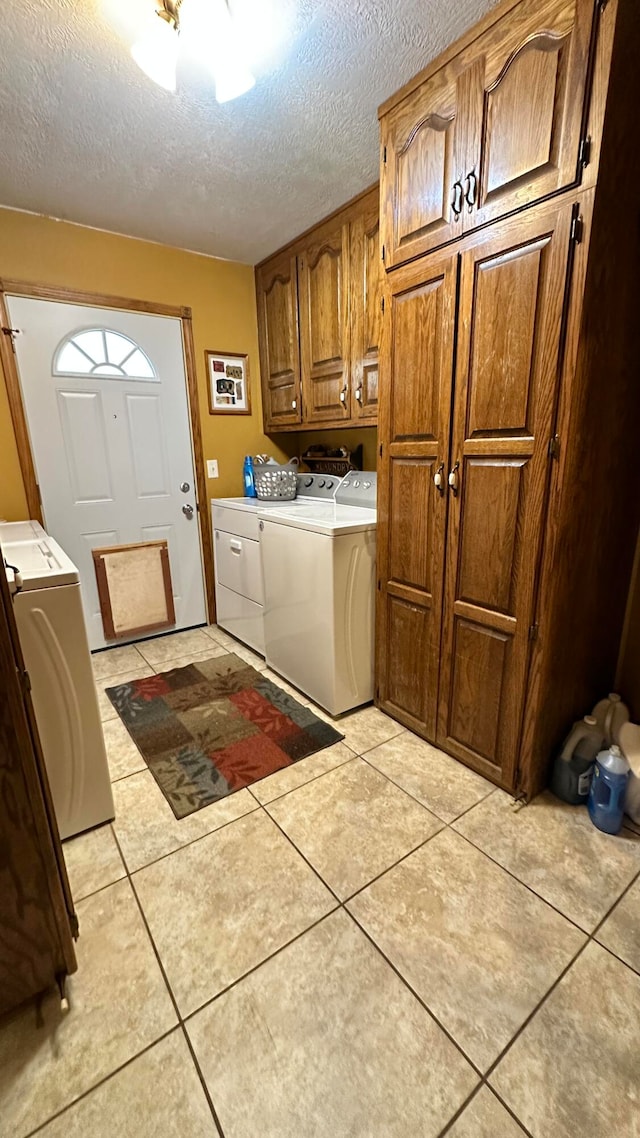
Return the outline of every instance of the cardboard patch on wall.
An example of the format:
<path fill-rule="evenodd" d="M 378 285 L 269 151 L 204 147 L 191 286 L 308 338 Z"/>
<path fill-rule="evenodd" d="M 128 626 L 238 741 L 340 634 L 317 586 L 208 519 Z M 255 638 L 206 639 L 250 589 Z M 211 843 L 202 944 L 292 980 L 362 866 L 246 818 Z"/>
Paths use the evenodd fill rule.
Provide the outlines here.
<path fill-rule="evenodd" d="M 167 541 L 157 541 L 95 549 L 93 555 L 105 639 L 114 639 L 166 629 L 175 625 L 175 613 Z"/>

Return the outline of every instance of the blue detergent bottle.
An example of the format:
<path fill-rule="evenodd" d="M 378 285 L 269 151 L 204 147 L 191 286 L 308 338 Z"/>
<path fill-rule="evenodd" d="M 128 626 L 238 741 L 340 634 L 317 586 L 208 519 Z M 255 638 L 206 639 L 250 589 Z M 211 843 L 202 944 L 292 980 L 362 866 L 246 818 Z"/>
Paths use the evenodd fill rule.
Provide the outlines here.
<path fill-rule="evenodd" d="M 244 457 L 243 470 L 244 496 L 256 499 L 257 495 L 255 485 L 253 462 L 253 458 L 249 455 Z"/>
<path fill-rule="evenodd" d="M 630 769 L 627 761 L 616 744 L 612 744 L 608 749 L 600 752 L 596 758 L 595 767 L 588 800 L 589 815 L 594 825 L 603 832 L 616 835 L 622 827 L 626 793 Z"/>

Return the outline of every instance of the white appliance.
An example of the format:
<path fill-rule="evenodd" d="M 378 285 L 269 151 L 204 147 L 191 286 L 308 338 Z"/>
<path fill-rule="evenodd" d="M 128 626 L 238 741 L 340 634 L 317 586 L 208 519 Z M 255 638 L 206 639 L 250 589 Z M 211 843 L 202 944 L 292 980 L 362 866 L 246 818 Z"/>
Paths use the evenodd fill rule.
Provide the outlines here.
<path fill-rule="evenodd" d="M 214 538 L 216 613 L 217 624 L 262 655 L 265 655 L 264 622 L 264 593 L 260 546 L 261 532 L 259 514 L 283 509 L 292 503 L 281 501 L 268 501 L 242 497 L 236 498 L 213 499 L 211 503 Z M 294 500 L 297 505 L 313 504 L 320 498 L 331 499 L 341 479 L 336 476 L 298 475 L 298 497 Z"/>
<path fill-rule="evenodd" d="M 376 473 L 351 472 L 334 489 L 318 476 L 305 488 L 311 476 L 299 476 L 303 491 L 314 495 L 283 504 L 276 510 L 260 510 L 258 514 L 264 583 L 264 626 L 267 664 L 334 716 L 373 699 L 374 690 L 374 651 L 376 504 Z"/>
<path fill-rule="evenodd" d="M 212 499 L 212 519 L 214 534 L 216 617 L 217 624 L 262 655 L 265 651 L 263 614 L 264 596 L 260 550 L 259 510 L 271 504 L 249 498 Z"/>
<path fill-rule="evenodd" d="M 31 683 L 31 693 L 60 835 L 64 839 L 114 818 L 114 806 L 82 605 L 78 569 L 36 521 L 0 524 L 0 538 L 22 651 Z"/>

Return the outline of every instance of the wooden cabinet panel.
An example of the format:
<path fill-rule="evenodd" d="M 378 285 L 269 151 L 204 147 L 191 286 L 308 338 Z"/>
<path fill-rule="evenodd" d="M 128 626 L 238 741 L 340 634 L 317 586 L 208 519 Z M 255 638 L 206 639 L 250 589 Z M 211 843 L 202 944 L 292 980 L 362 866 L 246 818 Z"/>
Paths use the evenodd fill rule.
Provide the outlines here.
<path fill-rule="evenodd" d="M 477 458 L 469 457 L 465 467 L 464 508 L 464 524 L 460 537 L 460 557 L 458 590 L 460 599 L 465 602 L 479 605 L 488 610 L 514 616 L 514 566 L 519 505 L 526 492 L 527 458 Z M 483 557 L 477 556 L 480 549 Z"/>
<path fill-rule="evenodd" d="M 456 304 L 456 255 L 434 255 L 424 264 L 401 269 L 385 282 L 385 327 L 382 362 L 385 378 L 381 396 L 383 448 L 379 471 L 378 545 L 380 586 L 377 631 L 377 651 L 380 705 L 430 738 L 435 737 L 446 517 L 444 478 L 448 457 Z M 433 479 L 437 473 L 442 483 L 439 489 Z"/>
<path fill-rule="evenodd" d="M 351 406 L 350 373 L 349 282 L 349 225 L 340 223 L 327 230 L 319 230 L 298 258 L 300 309 L 301 370 L 305 420 L 311 423 L 349 418 Z"/>
<path fill-rule="evenodd" d="M 436 248 L 488 222 L 504 216 L 578 182 L 580 173 L 579 158 L 594 8 L 592 0 L 523 0 L 381 116 L 382 165 L 381 170 L 382 236 L 387 269 Z"/>
<path fill-rule="evenodd" d="M 417 90 L 386 114 L 381 121 L 382 162 L 381 175 L 381 219 L 385 266 L 390 268 L 444 244 L 461 233 L 462 179 L 466 166 L 466 155 L 459 125 L 459 100 L 458 79 L 462 69 L 460 60 L 456 60 L 429 79 Z"/>
<path fill-rule="evenodd" d="M 391 349 L 392 358 L 390 380 L 393 389 L 390 405 L 390 419 L 391 439 L 395 441 L 412 440 L 438 440 L 441 424 L 441 401 L 443 385 L 441 339 L 450 335 L 450 329 L 442 323 L 446 316 L 444 309 L 450 301 L 447 286 L 448 282 L 444 268 L 441 272 L 392 296 L 392 317 L 390 323 Z"/>
<path fill-rule="evenodd" d="M 389 640 L 385 648 L 387 682 L 384 706 L 396 716 L 413 724 L 424 724 L 431 716 L 430 689 L 437 681 L 437 665 L 433 658 L 431 650 L 432 633 L 430 628 L 432 616 L 429 608 L 411 604 L 388 592 L 383 602 L 386 607 L 384 622 L 389 631 Z M 431 670 L 431 676 L 424 675 L 426 662 Z"/>
<path fill-rule="evenodd" d="M 577 182 L 579 152 L 594 4 L 590 0 L 524 0 L 474 43 L 471 85 L 474 94 L 467 104 L 469 118 L 477 125 L 467 133 L 471 146 L 469 167 L 465 172 L 465 198 L 464 225 L 467 231 Z"/>
<path fill-rule="evenodd" d="M 379 199 L 377 193 L 374 198 L 351 224 L 351 310 L 350 314 L 351 332 L 352 415 L 355 420 L 369 420 L 378 418 L 378 395 L 379 349 L 382 326 L 382 267 L 380 253 Z"/>
<path fill-rule="evenodd" d="M 419 590 L 428 596 L 432 596 L 433 536 L 433 516 L 429 506 L 436 458 L 419 459 L 396 457 L 391 461 L 389 475 L 389 509 L 393 523 L 390 529 L 388 579 L 394 585 L 404 585 Z"/>
<path fill-rule="evenodd" d="M 442 660 L 438 717 L 438 740 L 447 750 L 506 785 L 513 785 L 525 686 L 536 572 L 540 550 L 549 471 L 548 449 L 560 370 L 566 278 L 571 258 L 572 205 L 557 207 L 541 206 L 493 228 L 492 234 L 479 236 L 461 255 L 455 404 L 451 452 L 458 482 L 450 492 Z"/>
<path fill-rule="evenodd" d="M 282 426 L 299 423 L 301 419 L 297 268 L 295 256 L 286 253 L 257 271 L 257 302 L 264 418 L 265 430 L 276 430 Z"/>
<path fill-rule="evenodd" d="M 450 734 L 460 745 L 493 765 L 498 748 L 505 675 L 508 671 L 511 640 L 505 633 L 461 619 L 455 625 L 455 637 L 452 652 L 452 688 Z"/>

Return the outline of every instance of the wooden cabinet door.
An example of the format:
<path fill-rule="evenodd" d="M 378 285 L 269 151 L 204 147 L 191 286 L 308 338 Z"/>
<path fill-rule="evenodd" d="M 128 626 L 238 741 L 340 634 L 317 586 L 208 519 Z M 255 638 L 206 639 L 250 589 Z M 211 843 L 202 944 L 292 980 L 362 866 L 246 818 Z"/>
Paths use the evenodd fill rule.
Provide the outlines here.
<path fill-rule="evenodd" d="M 475 60 L 465 78 L 465 112 L 470 161 L 464 180 L 465 197 L 463 223 L 466 231 L 532 203 L 577 181 L 591 30 L 594 8 L 593 0 L 524 0 L 476 40 L 472 50 Z"/>
<path fill-rule="evenodd" d="M 462 70 L 460 60 L 456 58 L 381 117 L 381 235 L 385 267 L 390 268 L 427 252 L 459 236 L 462 231 L 462 179 L 468 166 L 464 124 L 460 122 L 458 81 Z"/>
<path fill-rule="evenodd" d="M 349 225 L 338 222 L 314 232 L 313 239 L 298 257 L 300 316 L 301 367 L 305 423 L 349 420 L 351 407 L 350 374 L 349 279 Z"/>
<path fill-rule="evenodd" d="M 382 328 L 382 283 L 383 271 L 380 256 L 379 198 L 377 191 L 358 217 L 351 223 L 351 304 L 350 309 L 352 356 L 352 391 L 351 410 L 354 421 L 376 422 L 378 414 L 378 385 L 380 336 Z"/>
<path fill-rule="evenodd" d="M 259 269 L 257 280 L 257 300 L 263 403 L 264 430 L 268 432 L 284 426 L 300 423 L 301 417 L 297 266 L 295 256 L 286 253 Z"/>
<path fill-rule="evenodd" d="M 379 467 L 378 534 L 377 703 L 395 717 L 433 741 L 435 736 L 447 500 L 444 490 L 448 458 L 455 329 L 457 255 L 446 252 L 398 271 L 385 281 L 385 310 L 383 338 L 381 401 L 382 452 Z M 441 487 L 433 481 L 438 473 Z"/>
<path fill-rule="evenodd" d="M 530 630 L 534 618 L 535 580 L 541 545 L 549 469 L 549 450 L 560 367 L 566 279 L 571 258 L 572 205 L 559 207 L 540 206 L 485 231 L 461 257 L 456 377 L 451 456 L 456 487 L 448 489 L 449 505 L 443 638 L 438 717 L 438 742 L 448 751 L 508 788 L 515 785 L 520 727 L 526 688 Z"/>

